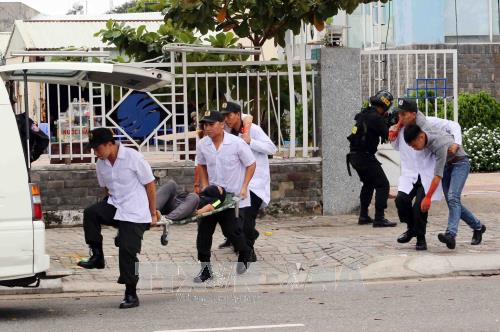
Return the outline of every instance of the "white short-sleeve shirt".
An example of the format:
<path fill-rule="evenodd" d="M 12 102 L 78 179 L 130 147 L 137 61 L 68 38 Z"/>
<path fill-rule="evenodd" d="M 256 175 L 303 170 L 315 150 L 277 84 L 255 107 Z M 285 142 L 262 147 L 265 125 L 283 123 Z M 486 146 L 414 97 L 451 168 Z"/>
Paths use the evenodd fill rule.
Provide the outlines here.
<path fill-rule="evenodd" d="M 139 223 L 151 223 L 151 215 L 145 185 L 154 181 L 154 177 L 150 166 L 144 158 L 142 154 L 130 148 L 118 144 L 118 153 L 116 161 L 113 166 L 108 160 L 98 160 L 96 164 L 96 170 L 99 186 L 107 188 L 110 195 L 107 202 L 117 208 L 114 219 L 124 221 Z"/>
<path fill-rule="evenodd" d="M 199 165 L 206 165 L 208 173 L 208 179 L 210 184 L 222 186 L 229 192 L 235 195 L 239 195 L 245 178 L 246 168 L 256 162 L 255 158 L 249 146 L 239 137 L 224 132 L 223 142 L 217 151 L 210 137 L 207 136 L 200 140 L 197 146 L 197 160 Z M 239 207 L 246 207 L 250 206 L 250 195 L 248 194 L 246 199 L 240 201 Z"/>

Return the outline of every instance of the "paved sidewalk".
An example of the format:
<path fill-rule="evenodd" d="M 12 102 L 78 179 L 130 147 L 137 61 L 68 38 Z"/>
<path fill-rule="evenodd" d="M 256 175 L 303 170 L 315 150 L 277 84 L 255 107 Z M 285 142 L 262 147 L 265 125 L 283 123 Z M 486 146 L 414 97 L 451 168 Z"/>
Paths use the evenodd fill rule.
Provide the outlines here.
<path fill-rule="evenodd" d="M 356 215 L 300 217 L 258 220 L 258 229 L 261 235 L 256 244 L 256 251 L 259 264 L 260 284 L 279 284 L 288 278 L 285 262 L 302 263 L 320 262 L 327 265 L 359 267 L 363 280 L 377 280 L 461 275 L 500 274 L 500 176 L 473 176 L 473 181 L 469 181 L 463 201 L 480 219 L 488 227 L 481 246 L 470 246 L 472 232 L 464 223 L 460 224 L 456 250 L 451 251 L 437 240 L 437 233 L 445 229 L 447 222 L 447 210 L 444 201 L 433 204 L 429 220 L 427 240 L 429 250 L 417 253 L 414 249 L 415 240 L 408 244 L 398 244 L 395 238 L 405 230 L 405 225 L 401 224 L 394 228 L 374 228 L 370 226 L 358 226 Z M 69 269 L 73 274 L 58 281 L 50 281 L 41 288 L 30 292 L 106 292 L 123 291 L 123 286 L 116 283 L 118 275 L 118 249 L 114 245 L 115 229 L 103 228 L 104 244 L 107 266 L 102 270 L 84 270 L 75 265 L 80 259 L 88 256 L 88 250 L 84 242 L 82 227 L 47 229 L 47 251 L 51 256 L 53 269 Z M 196 223 L 180 226 L 170 226 L 170 243 L 165 247 L 160 244 L 161 228 L 155 228 L 145 233 L 140 262 L 193 262 L 196 258 Z M 229 249 L 217 249 L 217 245 L 224 240 L 218 227 L 214 235 L 212 261 L 231 262 L 236 261 L 236 255 Z M 389 201 L 388 218 L 397 220 L 394 203 Z M 2 288 L 0 293 L 25 292 L 25 289 L 15 290 Z M 161 289 L 161 280 L 156 280 L 152 285 Z M 277 275 L 277 279 L 267 280 L 265 275 Z M 177 280 L 173 285 L 178 287 L 183 280 Z M 267 231 L 273 234 L 266 236 Z"/>
<path fill-rule="evenodd" d="M 357 225 L 357 218 L 353 215 L 330 217 L 314 217 L 258 220 L 258 226 L 261 236 L 257 241 L 256 248 L 262 284 L 277 283 L 268 281 L 264 276 L 271 274 L 278 275 L 278 284 L 288 277 L 285 262 L 304 263 L 319 262 L 330 265 L 359 266 L 363 280 L 378 280 L 400 278 L 412 278 L 469 274 L 500 273 L 500 219 L 498 218 L 500 194 L 490 193 L 465 196 L 464 201 L 488 227 L 481 246 L 470 246 L 471 232 L 463 222 L 460 226 L 456 250 L 450 251 L 436 239 L 437 233 L 444 230 L 447 222 L 446 210 L 442 203 L 436 204 L 430 217 L 427 240 L 429 249 L 425 252 L 415 252 L 414 243 L 402 245 L 396 242 L 397 236 L 405 230 L 405 225 L 383 229 Z M 98 292 L 121 291 L 123 286 L 116 284 L 118 273 L 118 251 L 113 242 L 116 231 L 110 228 L 104 229 L 104 248 L 107 264 L 105 270 L 86 270 L 76 267 L 77 262 L 88 255 L 81 228 L 62 228 L 47 230 L 47 244 L 48 250 L 55 263 L 72 270 L 74 274 L 64 278 L 59 291 L 72 292 L 94 291 Z M 145 233 L 142 253 L 139 258 L 143 262 L 193 262 L 196 257 L 196 223 L 182 226 L 172 226 L 169 246 L 161 246 L 160 241 L 161 230 L 157 227 Z M 214 236 L 213 252 L 213 261 L 235 261 L 237 256 L 229 249 L 217 249 L 217 245 L 224 240 L 218 228 Z M 388 218 L 396 219 L 396 212 L 392 207 L 388 214 Z M 273 232 L 270 236 L 263 235 L 266 232 Z M 157 283 L 155 287 L 161 287 L 161 283 Z"/>

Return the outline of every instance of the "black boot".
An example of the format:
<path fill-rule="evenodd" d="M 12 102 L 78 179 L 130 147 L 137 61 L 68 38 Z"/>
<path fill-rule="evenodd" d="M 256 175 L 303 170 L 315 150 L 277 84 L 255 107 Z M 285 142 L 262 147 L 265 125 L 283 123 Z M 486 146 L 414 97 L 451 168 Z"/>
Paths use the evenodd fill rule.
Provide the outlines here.
<path fill-rule="evenodd" d="M 138 307 L 140 303 L 139 304 L 139 299 L 136 292 L 136 285 L 132 285 L 126 284 L 125 296 L 122 302 L 120 303 L 119 308 L 122 309 L 126 309 L 136 307 Z"/>
<path fill-rule="evenodd" d="M 94 244 L 89 244 L 92 255 L 86 260 L 82 260 L 76 264 L 79 266 L 86 269 L 103 269 L 105 266 L 105 261 L 103 253 L 102 244 L 103 243 L 98 243 Z"/>
<path fill-rule="evenodd" d="M 218 246 L 219 249 L 228 248 L 226 247 L 231 247 L 232 245 L 232 244 L 228 238 L 225 238 L 225 241 Z"/>
<path fill-rule="evenodd" d="M 384 218 L 376 218 L 373 222 L 373 227 L 394 227 L 398 224 L 396 222 L 392 222 Z"/>
<path fill-rule="evenodd" d="M 369 216 L 368 206 L 361 206 L 360 208 L 360 212 L 358 222 L 359 225 L 364 225 L 373 223 L 373 219 L 370 217 Z"/>
<path fill-rule="evenodd" d="M 255 255 L 255 250 L 253 249 L 252 248 L 249 260 L 249 262 L 256 262 L 257 260 L 256 253 Z"/>
<path fill-rule="evenodd" d="M 425 236 L 417 236 L 417 240 L 415 249 L 418 251 L 420 251 L 427 250 L 427 246 Z"/>
<path fill-rule="evenodd" d="M 482 241 L 482 234 L 485 233 L 486 229 L 485 225 L 482 225 L 481 229 L 479 230 L 475 230 L 473 231 L 473 235 L 471 243 L 471 245 L 479 245 Z"/>
<path fill-rule="evenodd" d="M 367 216 L 360 216 L 358 220 L 358 225 L 364 225 L 371 224 L 373 223 L 373 219 L 371 217 Z"/>
<path fill-rule="evenodd" d="M 448 249 L 455 249 L 456 244 L 455 237 L 449 233 L 447 232 L 445 233 L 440 233 L 438 234 L 438 238 L 440 242 L 445 243 Z"/>
<path fill-rule="evenodd" d="M 406 243 L 410 242 L 415 235 L 409 230 L 407 230 L 407 231 L 400 235 L 397 240 L 398 243 Z"/>
<path fill-rule="evenodd" d="M 197 276 L 192 280 L 196 283 L 202 283 L 206 281 L 206 280 L 213 279 L 213 272 L 212 272 L 210 263 L 206 263 L 202 262 L 202 267 L 198 276 Z"/>
<path fill-rule="evenodd" d="M 239 274 L 242 274 L 246 272 L 250 265 L 251 253 L 251 251 L 240 251 L 240 253 L 238 259 L 237 271 L 235 271 Z"/>

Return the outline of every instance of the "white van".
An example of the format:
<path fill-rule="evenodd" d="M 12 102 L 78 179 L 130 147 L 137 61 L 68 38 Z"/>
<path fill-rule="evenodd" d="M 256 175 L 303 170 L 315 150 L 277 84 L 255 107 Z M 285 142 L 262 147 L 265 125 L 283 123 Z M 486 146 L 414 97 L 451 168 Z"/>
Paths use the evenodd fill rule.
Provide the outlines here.
<path fill-rule="evenodd" d="M 41 192 L 43 196 L 43 188 L 39 188 L 37 184 L 28 183 L 28 172 L 25 162 L 23 150 L 14 112 L 11 106 L 5 83 L 10 80 L 26 80 L 32 82 L 48 82 L 48 83 L 85 86 L 87 82 L 105 83 L 143 91 L 150 91 L 170 83 L 173 76 L 165 71 L 137 68 L 129 65 L 79 62 L 33 62 L 0 66 L 0 132 L 4 145 L 0 152 L 0 286 L 37 286 L 40 279 L 45 278 L 51 260 L 45 249 L 45 227 L 42 219 Z"/>

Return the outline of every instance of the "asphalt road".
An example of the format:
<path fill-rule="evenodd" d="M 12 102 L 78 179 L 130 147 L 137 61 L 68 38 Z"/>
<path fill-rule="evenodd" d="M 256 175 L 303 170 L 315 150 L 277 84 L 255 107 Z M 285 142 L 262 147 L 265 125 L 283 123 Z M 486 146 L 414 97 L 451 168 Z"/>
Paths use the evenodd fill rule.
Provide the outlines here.
<path fill-rule="evenodd" d="M 140 307 L 127 310 L 117 309 L 122 296 L 87 294 L 74 295 L 68 294 L 54 295 L 8 296 L 0 297 L 0 331 L 124 331 L 128 332 L 181 331 L 335 331 L 500 331 L 500 277 L 463 278 L 366 283 L 366 291 L 327 292 L 293 291 L 280 287 L 260 287 L 259 293 L 205 293 L 205 301 L 192 297 L 186 298 L 187 294 L 142 294 Z"/>

